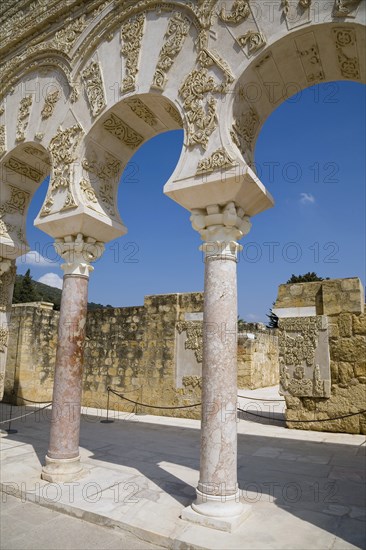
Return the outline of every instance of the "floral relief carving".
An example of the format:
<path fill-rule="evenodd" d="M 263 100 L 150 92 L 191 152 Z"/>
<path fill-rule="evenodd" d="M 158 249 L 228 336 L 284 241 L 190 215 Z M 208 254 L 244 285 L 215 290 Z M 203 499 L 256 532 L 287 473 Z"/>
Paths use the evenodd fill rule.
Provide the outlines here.
<path fill-rule="evenodd" d="M 280 359 L 280 385 L 282 394 L 298 397 L 314 396 L 321 397 L 329 397 L 330 391 L 329 349 L 327 327 L 322 316 L 314 317 L 290 318 L 280 319 L 279 351 Z M 323 371 L 323 379 L 316 357 L 322 347 L 322 357 L 321 364 Z M 328 353 L 328 362 L 325 358 Z"/>
<path fill-rule="evenodd" d="M 0 126 L 0 156 L 2 156 L 6 151 L 6 134 L 5 125 L 3 124 L 1 125 Z"/>
<path fill-rule="evenodd" d="M 60 189 L 66 190 L 66 199 L 62 210 L 76 207 L 77 205 L 71 191 L 71 165 L 76 159 L 75 152 L 81 138 L 82 130 L 80 126 L 76 124 L 64 130 L 60 126 L 56 134 L 52 139 L 48 148 L 52 159 L 53 171 L 50 184 L 50 188 L 44 204 L 41 211 L 40 215 L 45 216 L 51 213 L 52 207 L 54 204 L 54 194 Z"/>
<path fill-rule="evenodd" d="M 98 203 L 98 199 L 97 199 L 95 191 L 90 182 L 83 178 L 80 182 L 80 188 L 82 191 L 85 197 L 89 202 Z"/>
<path fill-rule="evenodd" d="M 216 89 L 216 85 L 214 79 L 208 75 L 207 69 L 195 69 L 189 73 L 179 91 L 179 95 L 183 98 L 187 119 L 187 146 L 200 145 L 206 150 L 209 138 L 217 126 L 216 103 L 215 99 L 211 94 L 206 100 L 206 95 Z"/>
<path fill-rule="evenodd" d="M 0 327 L 0 351 L 1 353 L 5 353 L 8 343 L 9 331 L 8 329 L 4 327 Z"/>
<path fill-rule="evenodd" d="M 105 207 L 111 216 L 115 216 L 115 206 L 114 193 L 115 185 L 121 172 L 122 168 L 121 162 L 109 153 L 106 153 L 104 162 L 98 162 L 95 157 L 90 160 L 84 159 L 82 165 L 84 169 L 91 173 L 96 175 L 101 181 L 100 182 L 98 195 L 87 180 L 83 180 L 80 184 L 85 196 L 89 202 L 96 203 L 98 202 L 98 196 Z"/>
<path fill-rule="evenodd" d="M 42 119 L 46 119 L 52 116 L 55 108 L 56 104 L 60 97 L 60 90 L 56 90 L 53 92 L 51 92 L 46 96 L 43 108 L 41 112 L 41 115 Z"/>
<path fill-rule="evenodd" d="M 309 83 L 313 83 L 325 79 L 325 75 L 321 61 L 319 49 L 313 32 L 300 35 L 295 41 L 296 46 L 304 72 Z M 306 42 L 308 39 L 309 45 L 306 46 Z"/>
<path fill-rule="evenodd" d="M 336 17 L 342 18 L 343 17 L 348 17 L 353 16 L 361 1 L 362 0 L 335 0 L 335 4 L 333 14 Z"/>
<path fill-rule="evenodd" d="M 98 115 L 102 111 L 106 105 L 105 95 L 104 90 L 101 71 L 99 64 L 95 61 L 91 61 L 82 71 L 82 76 L 84 80 L 85 84 L 86 93 L 91 111 L 94 117 Z"/>
<path fill-rule="evenodd" d="M 173 63 L 174 59 L 179 53 L 190 28 L 191 22 L 188 18 L 183 16 L 180 12 L 176 12 L 169 21 L 168 28 L 166 34 L 166 41 L 160 52 L 155 72 L 153 78 L 153 87 L 162 90 L 164 89 L 166 82 L 166 75 Z"/>
<path fill-rule="evenodd" d="M 0 215 L 17 213 L 24 214 L 26 208 L 29 201 L 30 194 L 23 190 L 12 185 L 9 185 L 10 190 L 11 194 L 10 198 L 0 206 Z"/>
<path fill-rule="evenodd" d="M 242 48 L 247 47 L 247 53 L 248 57 L 249 57 L 258 51 L 265 46 L 266 40 L 262 32 L 250 30 L 243 35 L 238 37 L 237 41 Z"/>
<path fill-rule="evenodd" d="M 248 111 L 235 121 L 231 135 L 233 140 L 239 148 L 244 152 L 248 148 L 251 152 L 253 148 L 253 140 L 259 127 L 259 115 L 252 106 Z"/>
<path fill-rule="evenodd" d="M 221 20 L 227 23 L 234 24 L 238 24 L 247 19 L 251 13 L 248 0 L 234 0 L 232 7 L 230 12 L 227 12 L 225 6 L 222 7 L 219 16 Z"/>
<path fill-rule="evenodd" d="M 114 113 L 111 113 L 108 117 L 103 124 L 104 128 L 122 142 L 132 149 L 136 149 L 143 143 L 144 139 L 141 135 L 128 125 Z"/>
<path fill-rule="evenodd" d="M 203 322 L 186 321 L 182 321 L 177 323 L 176 328 L 179 334 L 186 332 L 187 337 L 185 343 L 185 349 L 191 349 L 195 354 L 196 359 L 198 363 L 202 363 L 203 353 Z"/>
<path fill-rule="evenodd" d="M 197 167 L 197 174 L 206 173 L 214 171 L 222 168 L 226 168 L 234 166 L 235 164 L 234 160 L 224 148 L 220 148 L 215 151 L 210 157 L 200 160 Z"/>
<path fill-rule="evenodd" d="M 181 117 L 178 111 L 169 103 L 165 103 L 164 107 L 166 112 L 167 112 L 174 121 L 181 127 L 182 123 Z"/>
<path fill-rule="evenodd" d="M 53 46 L 62 51 L 66 53 L 69 53 L 76 41 L 79 36 L 83 31 L 86 28 L 87 24 L 85 15 L 82 16 L 69 24 L 64 28 L 56 32 L 55 36 L 53 40 Z"/>
<path fill-rule="evenodd" d="M 18 113 L 16 133 L 16 140 L 17 142 L 25 140 L 25 131 L 28 125 L 29 118 L 30 114 L 30 111 L 33 99 L 31 95 L 28 95 L 20 101 L 20 105 Z"/>
<path fill-rule="evenodd" d="M 350 79 L 360 79 L 360 70 L 357 50 L 356 35 L 354 29 L 353 29 L 343 27 L 333 28 L 333 34 L 337 51 L 338 63 L 342 77 Z"/>
<path fill-rule="evenodd" d="M 157 124 L 157 119 L 153 112 L 138 98 L 131 98 L 124 101 L 136 115 L 146 123 L 152 127 Z"/>
<path fill-rule="evenodd" d="M 44 174 L 38 170 L 34 168 L 22 161 L 14 157 L 10 157 L 5 163 L 5 167 L 6 167 L 19 174 L 27 178 L 28 178 L 37 183 L 41 182 L 44 176 Z"/>
<path fill-rule="evenodd" d="M 138 14 L 137 16 L 130 19 L 124 24 L 121 30 L 121 39 L 122 43 L 121 52 L 126 61 L 126 66 L 125 75 L 122 82 L 122 92 L 134 91 L 136 84 L 136 77 L 138 70 L 139 58 L 144 30 L 145 18 L 144 14 Z"/>

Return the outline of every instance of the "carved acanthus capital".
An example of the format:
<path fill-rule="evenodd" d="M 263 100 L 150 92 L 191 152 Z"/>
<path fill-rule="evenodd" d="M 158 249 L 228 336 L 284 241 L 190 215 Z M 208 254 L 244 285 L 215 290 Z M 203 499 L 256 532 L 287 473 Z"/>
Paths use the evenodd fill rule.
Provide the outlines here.
<path fill-rule="evenodd" d="M 237 242 L 250 231 L 251 225 L 249 216 L 245 215 L 244 210 L 233 202 L 229 202 L 224 205 L 212 205 L 208 206 L 204 209 L 193 209 L 190 218 L 193 228 L 199 232 L 204 243 L 201 248 L 206 254 L 206 256 L 223 256 L 236 258 L 236 252 L 242 248 Z"/>
<path fill-rule="evenodd" d="M 64 271 L 65 275 L 72 275 L 88 277 L 90 272 L 95 269 L 90 264 L 100 258 L 104 251 L 104 243 L 98 242 L 94 239 L 89 237 L 84 237 L 81 233 L 76 236 L 68 236 L 56 240 L 54 245 L 57 253 L 67 262 L 61 266 Z"/>

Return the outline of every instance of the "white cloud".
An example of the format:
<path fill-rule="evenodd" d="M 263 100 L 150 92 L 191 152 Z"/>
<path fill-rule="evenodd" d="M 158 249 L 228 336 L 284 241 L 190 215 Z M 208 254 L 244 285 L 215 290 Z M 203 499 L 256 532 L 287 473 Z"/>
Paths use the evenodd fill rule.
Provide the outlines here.
<path fill-rule="evenodd" d="M 258 314 L 252 313 L 248 313 L 245 317 L 245 319 L 248 319 L 249 321 L 256 322 L 260 321 L 260 316 Z"/>
<path fill-rule="evenodd" d="M 38 282 L 57 288 L 62 289 L 63 281 L 63 279 L 58 275 L 54 273 L 46 273 L 38 279 Z"/>
<path fill-rule="evenodd" d="M 25 265 L 37 267 L 49 267 L 53 266 L 58 265 L 58 261 L 48 259 L 43 256 L 37 251 L 32 250 L 20 257 L 16 260 L 17 265 Z"/>
<path fill-rule="evenodd" d="M 300 203 L 304 205 L 309 204 L 314 204 L 315 202 L 315 198 L 312 194 L 308 193 L 301 193 Z"/>

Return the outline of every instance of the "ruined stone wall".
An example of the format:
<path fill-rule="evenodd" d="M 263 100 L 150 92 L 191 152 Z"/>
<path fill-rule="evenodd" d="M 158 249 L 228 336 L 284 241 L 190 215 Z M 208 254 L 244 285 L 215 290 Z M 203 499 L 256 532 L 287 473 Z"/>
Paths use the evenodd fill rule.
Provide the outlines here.
<path fill-rule="evenodd" d="M 53 304 L 41 303 L 19 304 L 13 305 L 10 326 L 10 334 L 5 375 L 4 400 L 10 401 L 14 395 L 36 401 L 46 401 L 50 399 L 52 393 L 57 342 L 57 327 L 60 313 L 53 310 Z"/>
<path fill-rule="evenodd" d="M 269 330 L 256 330 L 249 333 L 239 334 L 238 343 L 238 387 L 252 389 L 271 386 L 278 384 L 279 378 L 279 356 L 277 331 Z M 249 337 L 254 335 L 254 338 Z"/>
<path fill-rule="evenodd" d="M 366 415 L 362 414 L 332 421 L 328 419 L 343 416 L 350 415 L 366 408 L 366 316 L 364 312 L 364 292 L 359 278 L 349 278 L 310 283 L 280 285 L 274 312 L 279 315 L 280 391 L 285 396 L 287 407 L 286 416 L 288 428 L 355 433 L 366 433 Z M 295 423 L 299 420 L 311 421 L 304 423 Z"/>
<path fill-rule="evenodd" d="M 201 402 L 201 392 L 203 293 L 188 293 L 153 296 L 146 296 L 144 306 L 95 310 L 88 312 L 87 318 L 83 391 L 83 405 L 99 408 L 107 408 L 107 388 L 111 387 L 131 400 L 153 405 L 181 407 Z M 13 389 L 17 396 L 36 401 L 45 401 L 52 398 L 53 376 L 57 342 L 58 312 L 53 311 L 51 304 L 14 305 L 10 331 L 10 339 L 6 375 L 6 399 L 10 400 Z M 277 337 L 255 327 L 248 327 L 254 336 L 253 340 L 242 334 L 238 347 L 238 385 L 242 388 L 252 388 L 276 384 L 278 380 L 278 353 L 276 343 Z M 199 418 L 200 407 L 184 409 L 149 409 L 138 407 L 111 394 L 110 407 L 120 410 Z"/>

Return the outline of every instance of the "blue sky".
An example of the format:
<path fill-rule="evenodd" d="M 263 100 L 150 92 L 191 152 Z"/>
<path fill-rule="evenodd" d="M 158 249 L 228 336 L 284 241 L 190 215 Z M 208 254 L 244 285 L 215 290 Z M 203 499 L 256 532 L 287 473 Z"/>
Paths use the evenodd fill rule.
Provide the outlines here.
<path fill-rule="evenodd" d="M 324 277 L 333 278 L 359 276 L 365 285 L 365 89 L 363 85 L 350 82 L 337 82 L 312 87 L 287 100 L 268 118 L 259 135 L 255 153 L 258 175 L 275 199 L 275 206 L 252 219 L 252 230 L 241 242 L 244 246 L 238 266 L 239 315 L 248 321 L 265 321 L 267 311 L 276 297 L 278 285 L 285 282 L 291 275 L 314 271 Z M 122 218 L 129 231 L 127 235 L 106 245 L 106 252 L 96 264 L 90 280 L 90 301 L 117 306 L 141 305 L 145 295 L 203 290 L 204 264 L 199 250 L 200 236 L 191 228 L 188 212 L 163 195 L 162 189 L 175 167 L 181 151 L 183 139 L 183 131 L 174 131 L 156 137 L 140 148 L 131 160 L 122 178 L 119 190 L 119 206 Z M 27 236 L 31 248 L 50 258 L 55 258 L 51 245 L 52 239 L 32 226 L 47 191 L 44 182 L 32 199 L 27 220 Z M 36 281 L 53 272 L 56 285 L 62 272 L 58 264 L 19 261 L 18 273 L 24 273 L 29 266 Z"/>

